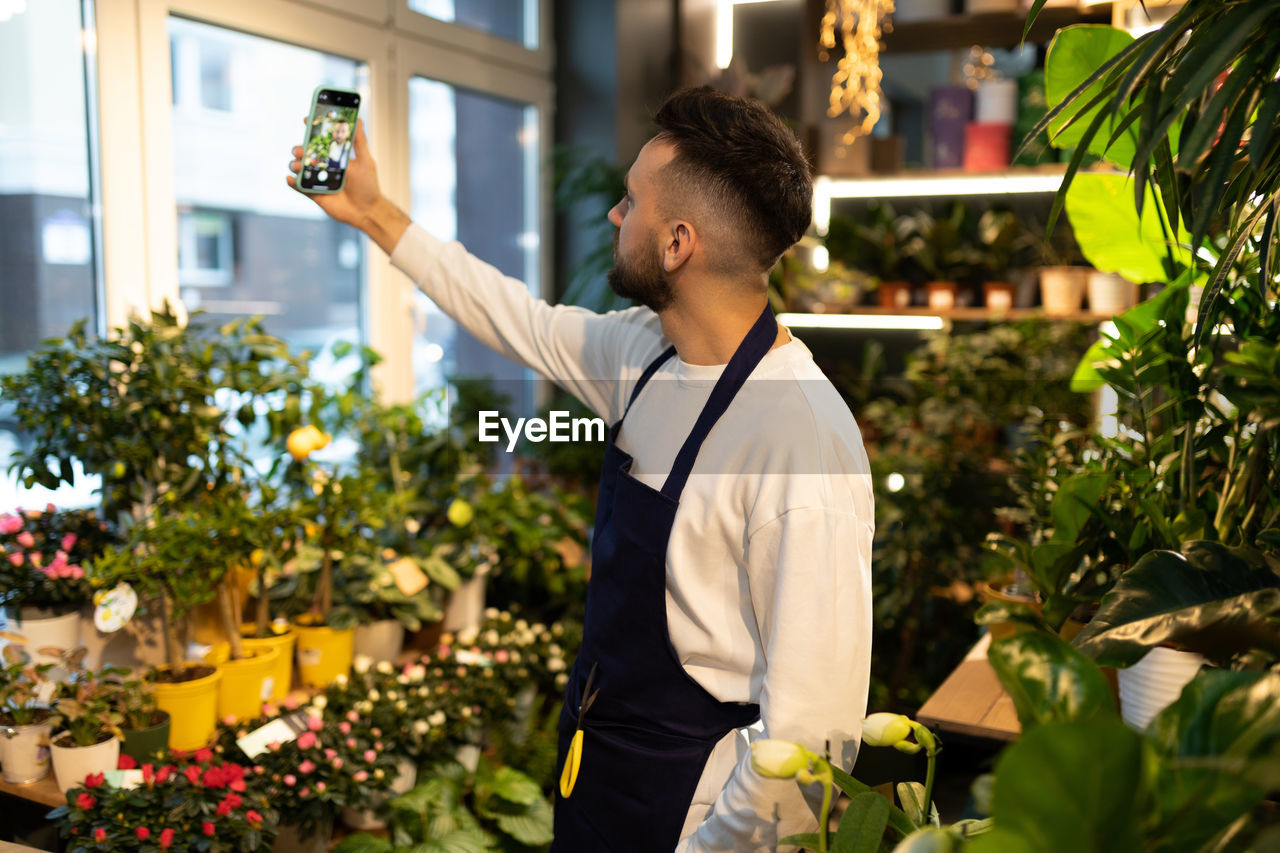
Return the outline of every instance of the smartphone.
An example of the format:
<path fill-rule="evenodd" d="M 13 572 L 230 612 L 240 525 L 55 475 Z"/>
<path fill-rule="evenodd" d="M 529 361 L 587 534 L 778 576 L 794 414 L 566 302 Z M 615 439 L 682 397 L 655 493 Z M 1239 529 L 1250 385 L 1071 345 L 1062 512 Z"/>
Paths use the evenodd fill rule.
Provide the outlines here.
<path fill-rule="evenodd" d="M 322 84 L 314 90 L 307 120 L 307 130 L 303 145 L 302 167 L 296 184 L 301 191 L 312 193 L 336 193 L 342 189 L 349 160 L 352 155 L 354 137 L 361 99 L 357 91 Z"/>

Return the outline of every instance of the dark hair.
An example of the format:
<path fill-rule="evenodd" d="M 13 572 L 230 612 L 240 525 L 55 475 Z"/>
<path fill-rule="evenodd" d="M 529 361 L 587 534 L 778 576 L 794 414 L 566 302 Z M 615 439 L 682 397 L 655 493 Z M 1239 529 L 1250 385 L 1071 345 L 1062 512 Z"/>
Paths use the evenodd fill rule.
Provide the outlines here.
<path fill-rule="evenodd" d="M 674 145 L 675 157 L 663 170 L 666 185 L 677 189 L 688 187 L 707 196 L 717 213 L 740 227 L 744 243 L 740 247 L 761 271 L 770 269 L 786 250 L 802 238 L 812 219 L 812 173 L 799 142 L 783 122 L 761 103 L 734 97 L 705 86 L 677 91 L 666 100 L 655 116 L 660 138 Z"/>

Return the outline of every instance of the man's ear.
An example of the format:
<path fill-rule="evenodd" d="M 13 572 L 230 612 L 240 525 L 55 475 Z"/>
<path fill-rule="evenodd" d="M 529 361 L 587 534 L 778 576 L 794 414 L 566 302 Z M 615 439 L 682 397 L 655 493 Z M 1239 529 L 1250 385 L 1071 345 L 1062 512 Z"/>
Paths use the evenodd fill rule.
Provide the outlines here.
<path fill-rule="evenodd" d="M 671 222 L 669 229 L 666 233 L 666 242 L 663 248 L 662 256 L 663 268 L 668 273 L 674 272 L 686 263 L 691 257 L 696 247 L 698 235 L 689 222 L 681 220 Z"/>

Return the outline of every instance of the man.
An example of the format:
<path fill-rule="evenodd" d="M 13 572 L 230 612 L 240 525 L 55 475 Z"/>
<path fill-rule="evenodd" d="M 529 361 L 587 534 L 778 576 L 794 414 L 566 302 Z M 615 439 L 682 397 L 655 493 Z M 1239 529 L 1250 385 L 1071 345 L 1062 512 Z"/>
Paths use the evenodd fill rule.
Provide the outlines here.
<path fill-rule="evenodd" d="M 344 119 L 338 119 L 332 128 L 331 141 L 327 156 L 327 169 L 336 170 L 346 168 L 350 152 L 350 123 Z"/>
<path fill-rule="evenodd" d="M 524 285 L 421 230 L 381 195 L 361 124 L 344 193 L 314 198 L 333 217 L 363 229 L 447 313 L 492 348 L 552 378 L 612 424 L 599 493 L 584 641 L 569 682 L 560 728 L 560 792 L 557 798 L 555 851 L 771 851 L 781 836 L 815 829 L 820 790 L 761 776 L 750 765 L 748 740 L 762 736 L 797 741 L 851 767 L 866 706 L 871 632 L 870 563 L 873 511 L 868 464 L 854 419 L 803 345 L 775 322 L 766 295 L 768 270 L 807 228 L 811 215 L 811 177 L 800 147 L 781 121 L 757 104 L 698 88 L 673 94 L 655 116 L 659 132 L 642 150 L 627 175 L 627 194 L 608 214 L 617 229 L 612 287 L 641 306 L 604 315 L 532 299 Z"/>

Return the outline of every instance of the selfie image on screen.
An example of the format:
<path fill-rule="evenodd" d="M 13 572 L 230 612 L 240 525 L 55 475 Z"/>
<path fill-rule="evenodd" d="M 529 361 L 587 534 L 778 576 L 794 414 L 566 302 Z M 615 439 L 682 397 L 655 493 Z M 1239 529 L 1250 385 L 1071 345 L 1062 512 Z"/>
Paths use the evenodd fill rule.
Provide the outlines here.
<path fill-rule="evenodd" d="M 315 108 L 310 118 L 309 136 L 304 153 L 302 175 L 302 188 L 322 187 L 336 189 L 341 186 L 352 148 L 358 105 L 337 104 L 338 99 L 349 100 L 353 96 L 322 92 L 317 98 Z"/>

